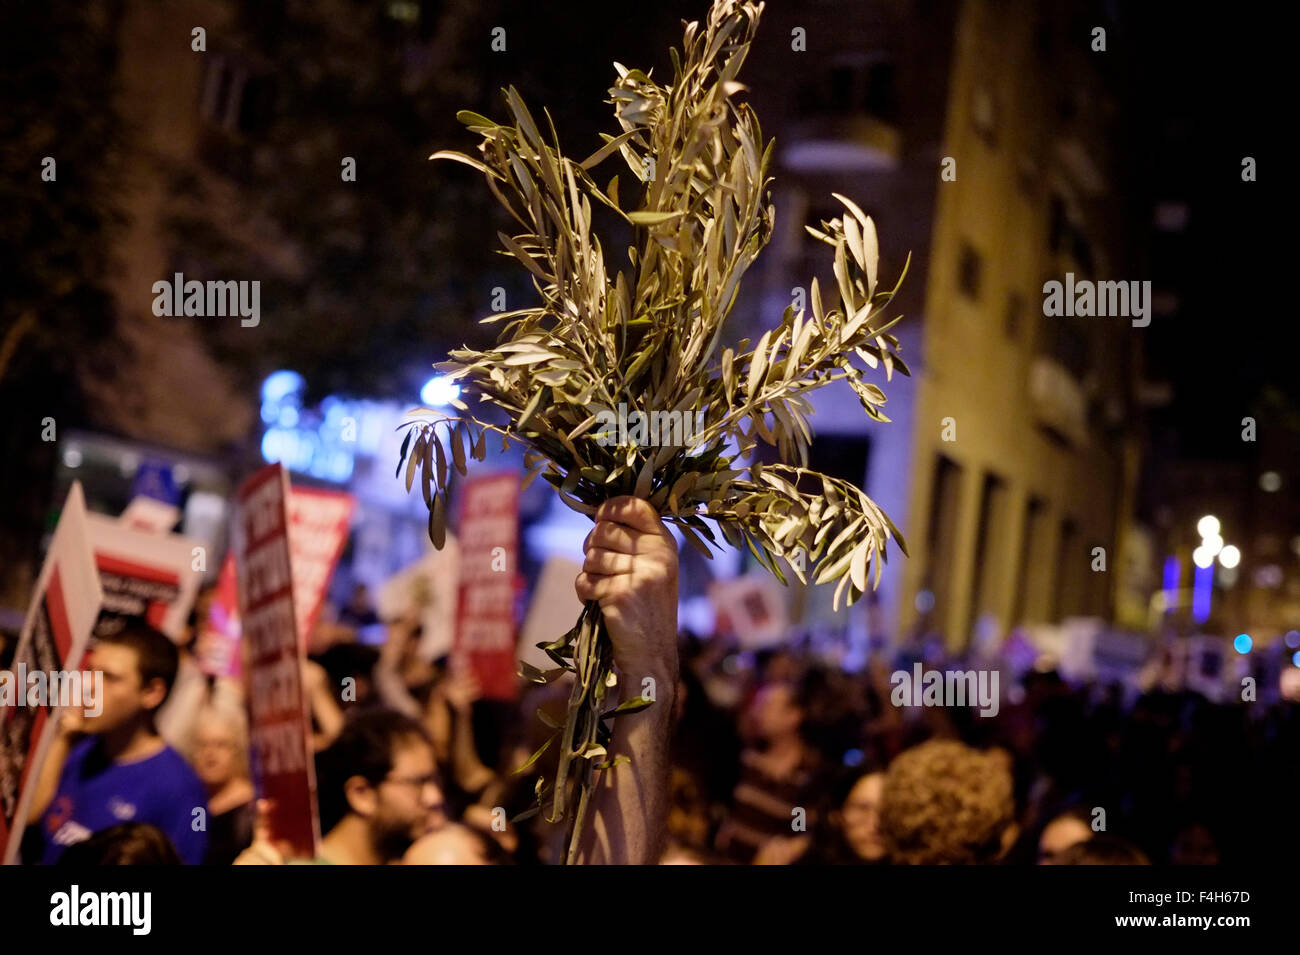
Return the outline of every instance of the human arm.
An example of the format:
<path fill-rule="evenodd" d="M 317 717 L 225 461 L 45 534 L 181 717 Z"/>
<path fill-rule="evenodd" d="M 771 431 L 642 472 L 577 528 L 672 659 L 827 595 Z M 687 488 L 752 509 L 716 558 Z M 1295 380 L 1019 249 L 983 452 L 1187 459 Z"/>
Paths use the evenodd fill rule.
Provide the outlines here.
<path fill-rule="evenodd" d="M 613 647 L 614 666 L 622 701 L 652 693 L 656 701 L 646 709 L 615 717 L 610 752 L 612 756 L 627 755 L 632 761 L 599 773 L 592 788 L 589 823 L 581 832 L 578 860 L 587 864 L 657 864 L 665 846 L 668 809 L 669 739 L 678 673 L 677 644 L 677 547 L 658 515 L 645 501 L 623 496 L 604 503 L 596 513 L 596 523 L 584 546 L 586 560 L 574 586 L 580 599 L 599 601 Z"/>
<path fill-rule="evenodd" d="M 304 693 L 318 729 L 311 732 L 312 751 L 318 752 L 328 747 L 341 732 L 344 721 L 342 709 L 330 690 L 328 674 L 320 664 L 309 659 L 304 659 L 302 668 Z"/>
<path fill-rule="evenodd" d="M 57 794 L 60 779 L 69 754 L 81 733 L 84 724 L 82 713 L 74 707 L 63 707 L 60 712 L 58 726 L 40 769 L 28 814 L 28 824 L 35 825 L 42 818 Z"/>

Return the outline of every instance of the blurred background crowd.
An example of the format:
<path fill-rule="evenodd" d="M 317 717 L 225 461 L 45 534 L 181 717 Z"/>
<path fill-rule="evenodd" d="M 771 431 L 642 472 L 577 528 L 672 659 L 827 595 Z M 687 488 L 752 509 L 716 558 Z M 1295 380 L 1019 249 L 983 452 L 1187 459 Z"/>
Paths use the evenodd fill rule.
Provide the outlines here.
<path fill-rule="evenodd" d="M 1130 681 L 1067 681 L 1049 656 L 1029 657 L 1012 649 L 976 660 L 943 653 L 938 644 L 922 642 L 906 653 L 874 652 L 858 672 L 847 671 L 833 649 L 797 639 L 778 649 L 746 653 L 724 634 L 703 638 L 684 632 L 680 640 L 681 679 L 673 698 L 671 804 L 664 864 L 884 865 L 895 864 L 1177 864 L 1260 863 L 1295 852 L 1295 832 L 1285 821 L 1300 791 L 1300 709 L 1291 701 L 1217 703 L 1186 684 L 1186 675 L 1169 654 L 1155 655 Z M 516 702 L 482 700 L 474 675 L 418 658 L 419 622 L 395 621 L 380 646 L 357 642 L 355 625 L 374 617 L 360 592 L 355 601 L 318 624 L 303 678 L 311 708 L 321 829 L 326 835 L 365 805 L 364 840 L 380 848 L 376 861 L 422 864 L 543 864 L 556 862 L 562 830 L 539 816 L 512 821 L 535 805 L 535 776 L 555 768 L 545 755 L 525 773 L 515 773 L 550 732 L 536 710 L 562 720 L 566 685 L 535 686 Z M 257 821 L 242 687 L 203 676 L 182 646 L 171 693 L 155 721 L 163 738 L 185 756 L 206 791 L 209 817 L 205 864 L 230 864 L 253 843 Z M 996 716 L 981 716 L 976 706 L 905 707 L 892 703 L 892 671 L 926 668 L 996 668 L 1001 692 Z M 65 863 L 180 861 L 166 835 L 139 822 L 120 826 L 67 850 Z M 366 805 L 347 786 L 358 776 L 377 786 L 391 777 L 412 741 L 430 747 L 431 758 L 410 793 L 389 793 Z"/>

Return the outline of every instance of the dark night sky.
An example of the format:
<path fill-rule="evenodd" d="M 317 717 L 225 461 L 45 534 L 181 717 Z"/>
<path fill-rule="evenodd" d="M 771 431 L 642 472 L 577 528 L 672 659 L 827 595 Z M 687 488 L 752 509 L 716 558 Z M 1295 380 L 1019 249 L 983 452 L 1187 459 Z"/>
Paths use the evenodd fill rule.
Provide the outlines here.
<path fill-rule="evenodd" d="M 1178 315 L 1153 320 L 1147 345 L 1149 377 L 1172 383 L 1176 403 L 1156 418 L 1176 427 L 1183 452 L 1215 456 L 1241 453 L 1240 421 L 1260 388 L 1269 383 L 1300 399 L 1293 350 L 1286 346 L 1295 340 L 1283 285 L 1296 271 L 1284 258 L 1293 243 L 1277 225 L 1284 215 L 1280 185 L 1285 174 L 1279 142 L 1287 119 L 1281 102 L 1280 45 L 1286 35 L 1275 21 L 1276 13 L 1251 14 L 1238 4 L 1225 19 L 1189 15 L 1191 9 L 1134 3 L 1139 81 L 1131 92 L 1133 110 L 1149 141 L 1139 145 L 1146 190 L 1152 199 L 1185 198 L 1191 210 L 1184 234 L 1154 236 L 1152 269 L 1158 284 L 1174 289 L 1181 300 Z M 1256 157 L 1258 182 L 1241 182 L 1242 156 Z"/>

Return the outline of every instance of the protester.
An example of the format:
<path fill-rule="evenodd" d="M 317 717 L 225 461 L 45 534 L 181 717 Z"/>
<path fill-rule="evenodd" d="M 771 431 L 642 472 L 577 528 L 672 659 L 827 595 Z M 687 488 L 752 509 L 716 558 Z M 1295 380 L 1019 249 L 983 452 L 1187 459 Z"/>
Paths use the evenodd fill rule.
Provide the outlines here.
<path fill-rule="evenodd" d="M 648 678 L 657 689 L 655 706 L 616 719 L 611 742 L 613 752 L 629 755 L 630 763 L 599 776 L 591 799 L 592 817 L 577 848 L 577 862 L 604 864 L 657 864 L 665 847 L 670 765 L 668 750 L 679 673 L 677 649 L 678 563 L 677 544 L 654 509 L 642 499 L 623 496 L 606 501 L 596 510 L 594 528 L 584 542 L 585 561 L 574 587 L 580 601 L 598 601 L 611 640 L 614 669 L 623 700 L 638 696 Z"/>
<path fill-rule="evenodd" d="M 166 835 L 158 827 L 143 823 L 128 822 L 114 826 L 96 833 L 86 840 L 69 846 L 58 859 L 59 866 L 181 865 L 182 861 Z"/>
<path fill-rule="evenodd" d="M 337 864 L 388 864 L 397 862 L 420 837 L 446 823 L 442 810 L 442 792 L 436 771 L 432 744 L 422 724 L 404 714 L 383 710 L 356 713 L 347 720 L 336 742 L 319 758 L 318 794 L 323 835 L 318 862 Z M 284 847 L 272 845 L 261 817 L 253 844 L 236 859 L 234 864 L 280 864 L 287 861 Z"/>
<path fill-rule="evenodd" d="M 1089 817 L 1085 809 L 1080 808 L 1065 812 L 1055 817 L 1044 828 L 1038 842 L 1038 864 L 1051 864 L 1068 849 L 1093 837 L 1094 833 L 1088 821 Z"/>
<path fill-rule="evenodd" d="M 1113 836 L 1102 834 L 1073 844 L 1055 855 L 1049 864 L 1064 865 L 1150 865 L 1149 861 L 1141 851 L 1125 841 Z"/>
<path fill-rule="evenodd" d="M 242 709 L 228 704 L 210 704 L 199 712 L 192 762 L 208 793 L 209 816 L 207 821 L 209 842 L 204 864 L 229 865 L 252 841 L 256 817 L 253 786 L 250 777 L 247 719 Z"/>
<path fill-rule="evenodd" d="M 820 802 L 818 775 L 822 769 L 819 756 L 807 743 L 803 735 L 805 717 L 811 702 L 807 686 L 781 681 L 765 685 L 756 696 L 753 707 L 756 740 L 741 753 L 741 777 L 735 788 L 730 812 L 719 833 L 717 849 L 736 861 L 746 863 L 754 860 L 755 855 L 770 839 L 788 837 L 795 831 L 807 831 L 807 826 L 816 822 L 815 804 Z"/>
<path fill-rule="evenodd" d="M 494 865 L 494 845 L 483 834 L 468 826 L 457 823 L 451 823 L 433 832 L 424 835 L 409 848 L 402 859 L 405 865 Z"/>
<path fill-rule="evenodd" d="M 879 862 L 886 857 L 886 848 L 880 827 L 880 806 L 883 794 L 885 774 L 880 771 L 863 776 L 852 789 L 842 809 L 843 829 L 846 841 L 860 859 L 869 863 Z"/>
<path fill-rule="evenodd" d="M 86 668 L 103 673 L 102 712 L 88 717 L 78 708 L 65 706 L 49 753 L 41 769 L 30 816 L 31 823 L 39 823 L 44 840 L 41 862 L 55 863 L 65 848 L 124 821 L 154 824 L 169 838 L 184 863 L 197 864 L 203 860 L 208 841 L 206 830 L 192 824 L 208 812 L 204 786 L 184 759 L 159 736 L 154 721 L 156 711 L 167 697 L 177 673 L 178 653 L 173 641 L 141 620 L 131 617 L 118 633 L 99 638 L 90 650 Z"/>
<path fill-rule="evenodd" d="M 932 740 L 901 753 L 889 767 L 882 790 L 880 808 L 881 831 L 888 856 L 896 864 L 987 864 L 999 860 L 1017 836 L 1012 778 L 1007 758 L 1001 752 L 982 753 L 954 740 Z"/>
<path fill-rule="evenodd" d="M 210 697 L 211 682 L 200 667 L 194 651 L 201 628 L 206 620 L 217 591 L 214 585 L 200 591 L 183 631 L 182 638 L 178 644 L 178 665 L 176 679 L 166 701 L 159 708 L 155 719 L 159 734 L 177 751 L 184 753 L 192 751 L 198 714 Z"/>

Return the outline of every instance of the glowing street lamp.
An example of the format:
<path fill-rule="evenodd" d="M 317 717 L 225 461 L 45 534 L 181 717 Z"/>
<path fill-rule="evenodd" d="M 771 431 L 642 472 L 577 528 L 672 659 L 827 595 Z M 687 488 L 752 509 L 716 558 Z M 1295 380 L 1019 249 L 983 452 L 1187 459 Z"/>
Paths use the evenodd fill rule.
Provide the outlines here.
<path fill-rule="evenodd" d="M 435 376 L 427 381 L 421 389 L 420 396 L 425 405 L 432 407 L 440 407 L 450 405 L 452 401 L 459 398 L 461 390 L 459 385 L 444 376 Z"/>
<path fill-rule="evenodd" d="M 1229 545 L 1222 548 L 1218 555 L 1219 560 L 1223 567 L 1231 569 L 1236 567 L 1240 562 L 1241 554 L 1238 548 L 1232 545 Z"/>

